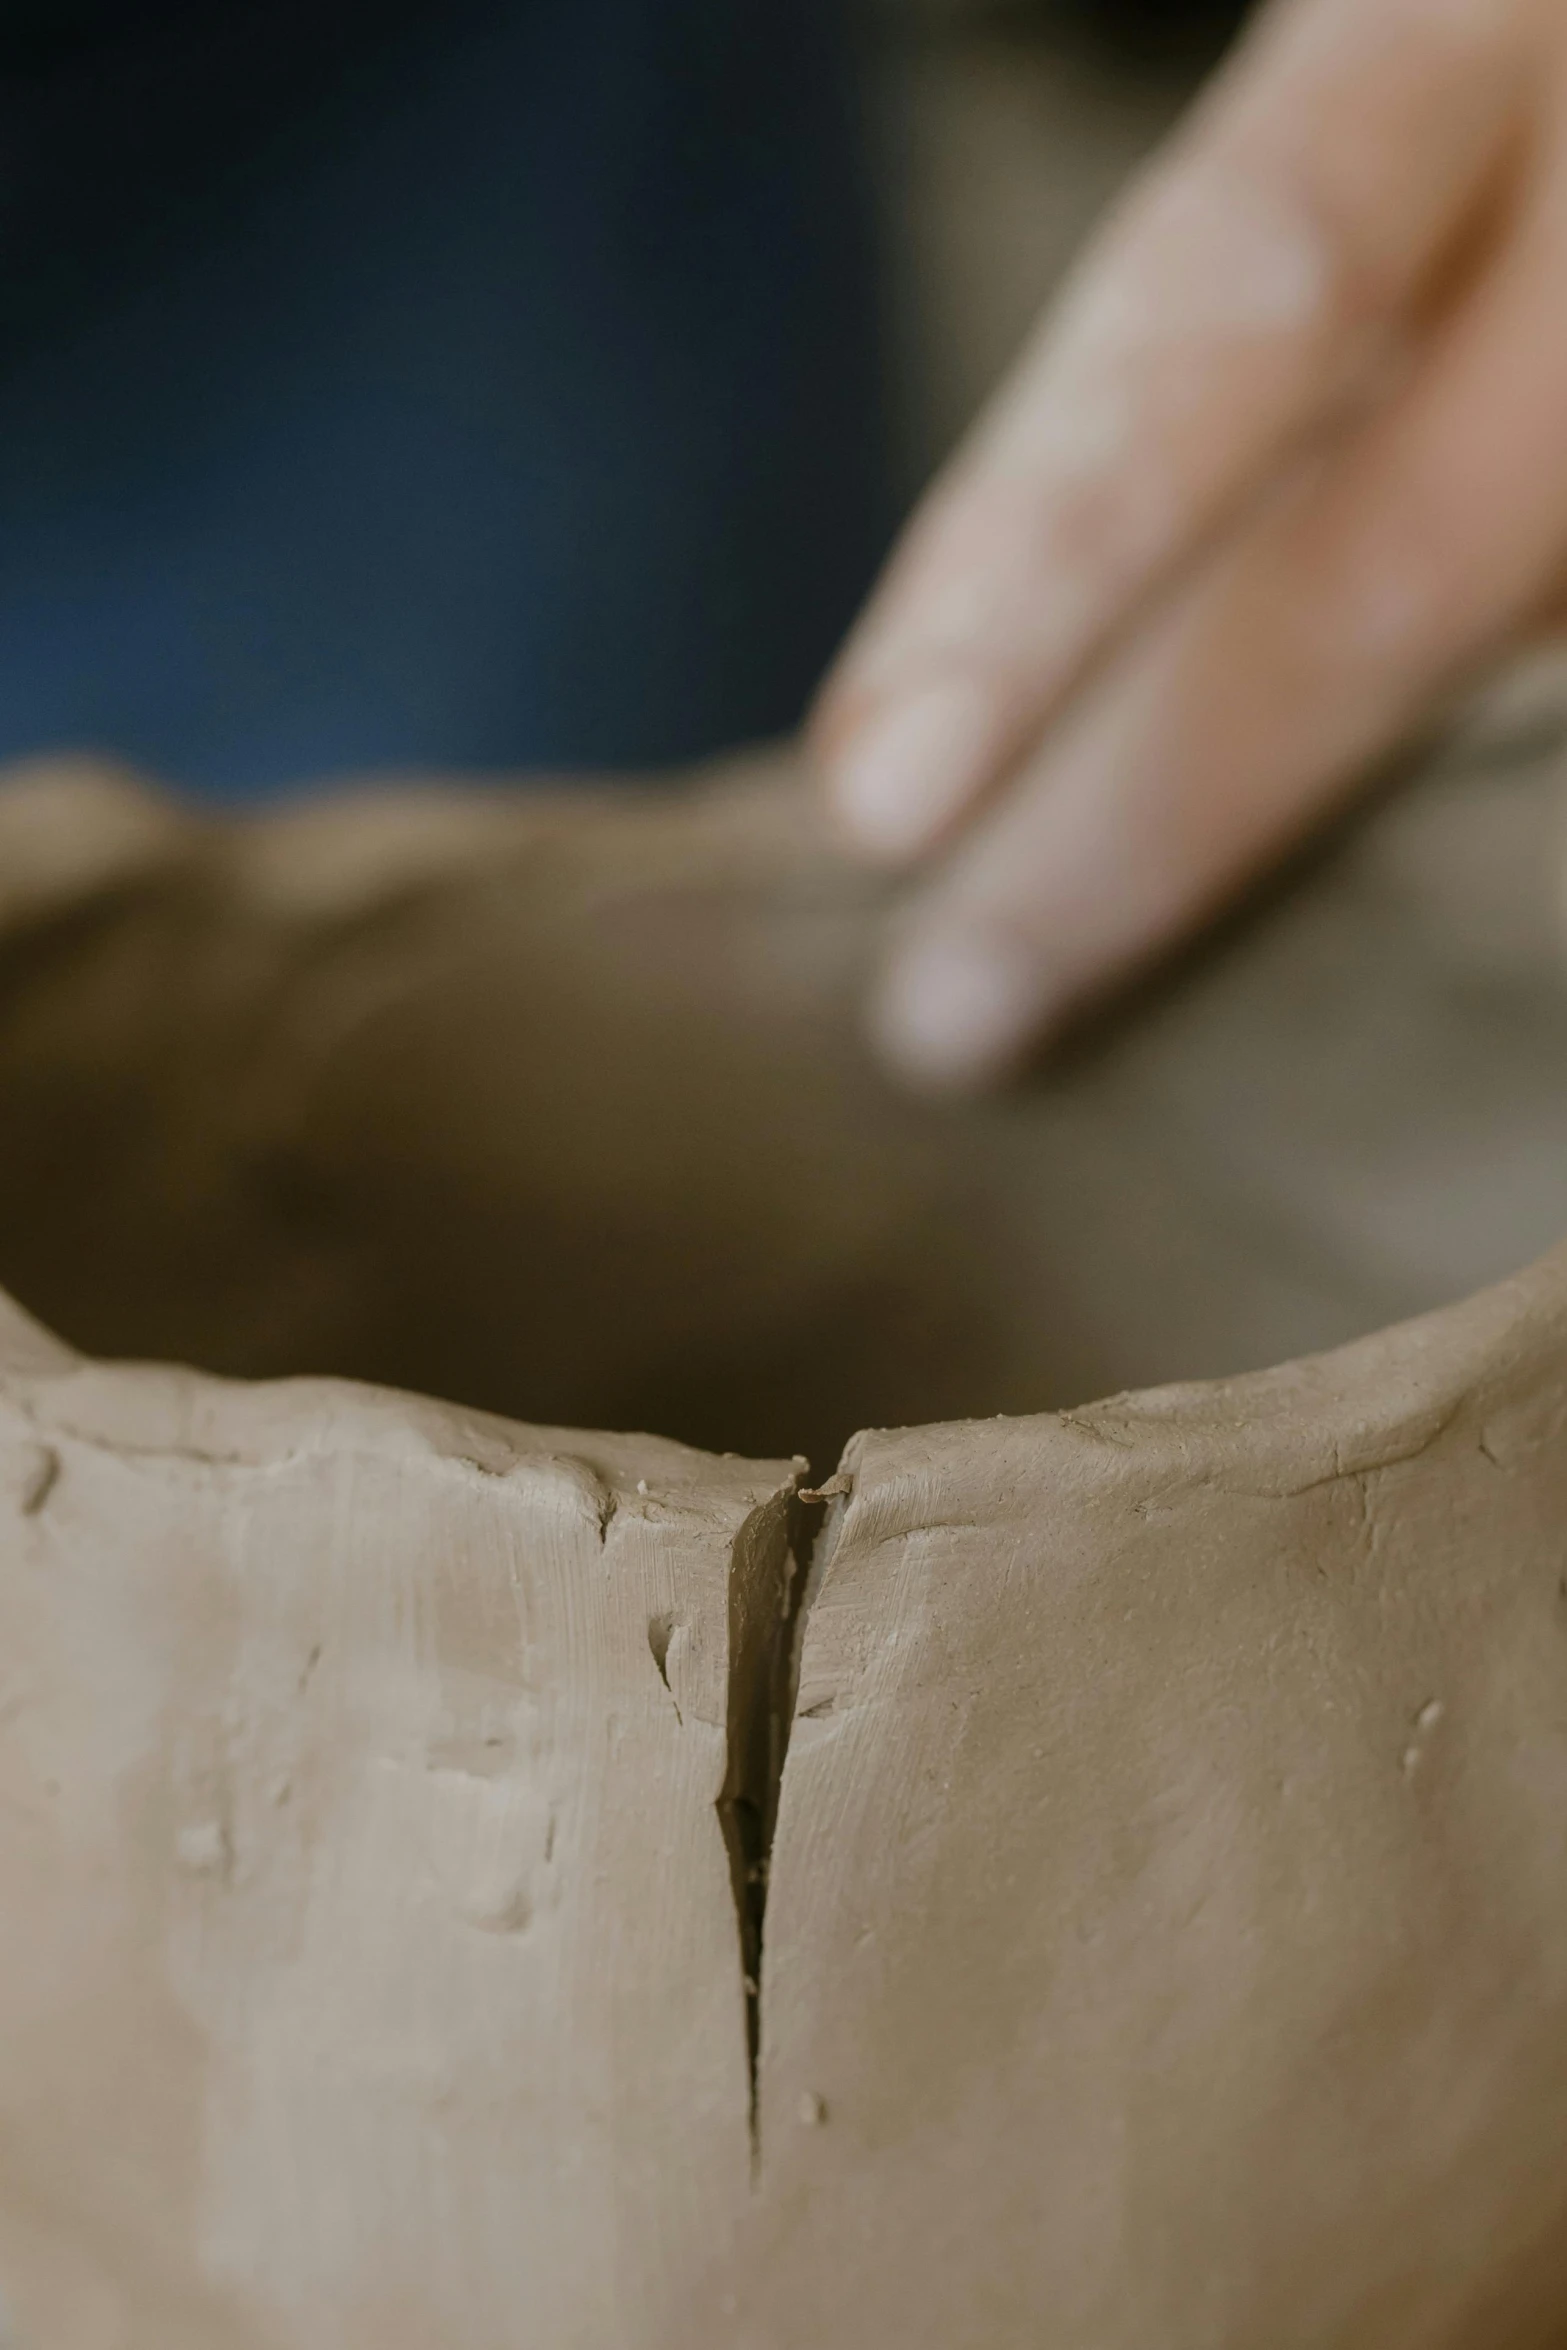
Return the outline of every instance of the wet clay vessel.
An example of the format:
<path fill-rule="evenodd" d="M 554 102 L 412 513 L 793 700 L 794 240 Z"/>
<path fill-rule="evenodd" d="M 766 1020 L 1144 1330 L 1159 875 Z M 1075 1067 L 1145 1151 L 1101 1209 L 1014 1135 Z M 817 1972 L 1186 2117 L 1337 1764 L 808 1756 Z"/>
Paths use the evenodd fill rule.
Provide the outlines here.
<path fill-rule="evenodd" d="M 1225 2350 L 1550 2350 L 1567 2323 L 1567 1253 L 1567 1041 L 1557 722 L 1538 699 L 1489 713 L 1193 961 L 1006 1102 L 967 1112 L 898 1099 L 861 1057 L 852 1005 L 884 909 L 828 852 L 786 759 L 748 762 L 685 791 L 359 795 L 254 826 L 210 827 L 106 770 L 24 771 L 0 798 L 0 1482 L 0 2285 L 17 2350 Z"/>

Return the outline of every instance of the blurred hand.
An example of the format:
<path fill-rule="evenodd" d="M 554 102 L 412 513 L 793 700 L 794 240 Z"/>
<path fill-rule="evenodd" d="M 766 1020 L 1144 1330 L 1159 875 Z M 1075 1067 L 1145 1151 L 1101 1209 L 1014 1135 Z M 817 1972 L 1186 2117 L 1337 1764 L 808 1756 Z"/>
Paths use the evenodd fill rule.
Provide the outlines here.
<path fill-rule="evenodd" d="M 1393 740 L 1480 665 L 1567 612 L 1567 0 L 1277 0 L 1178 136 L 1133 187 L 1001 395 L 924 504 L 825 692 L 813 728 L 835 812 L 853 845 L 888 864 L 927 865 L 872 1011 L 882 1048 L 911 1075 L 936 1084 L 980 1083 L 1001 1073 L 1076 1006 L 1180 936 L 1313 823 Z"/>

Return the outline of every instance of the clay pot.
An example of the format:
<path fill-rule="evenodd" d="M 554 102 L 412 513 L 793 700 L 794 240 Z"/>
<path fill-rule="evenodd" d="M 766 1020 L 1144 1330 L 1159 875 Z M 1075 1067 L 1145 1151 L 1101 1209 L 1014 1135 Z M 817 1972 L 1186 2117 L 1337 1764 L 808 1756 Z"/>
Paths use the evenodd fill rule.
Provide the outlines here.
<path fill-rule="evenodd" d="M 965 1112 L 900 1100 L 864 1062 L 851 1008 L 882 910 L 828 852 L 786 763 L 760 761 L 686 791 L 353 797 L 254 827 L 211 828 L 102 771 L 20 775 L 0 800 L 0 1273 L 21 1303 L 0 1327 L 0 2254 L 19 2345 L 174 2350 L 838 2350 L 1212 2350 L 1546 2346 L 1567 2327 L 1567 1556 L 1567 1254 L 1487 1288 L 1567 1229 L 1567 990 L 1558 919 L 1558 738 L 1548 705 L 1488 718 L 1188 964 L 1008 1102 Z"/>

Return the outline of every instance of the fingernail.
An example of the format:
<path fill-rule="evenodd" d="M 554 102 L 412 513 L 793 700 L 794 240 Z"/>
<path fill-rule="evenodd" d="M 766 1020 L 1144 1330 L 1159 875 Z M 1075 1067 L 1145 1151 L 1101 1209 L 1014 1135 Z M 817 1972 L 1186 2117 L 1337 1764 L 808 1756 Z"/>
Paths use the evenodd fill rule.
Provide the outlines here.
<path fill-rule="evenodd" d="M 1014 1064 L 1047 1021 L 1053 997 L 1036 959 L 1019 945 L 996 937 L 957 934 L 917 942 L 894 959 L 871 1006 L 870 1023 L 873 1040 L 888 1061 L 912 1082 L 933 1090 L 968 1090 L 1000 1077 Z"/>
<path fill-rule="evenodd" d="M 875 717 L 833 764 L 830 789 L 840 818 L 857 844 L 872 855 L 898 862 L 923 852 L 942 832 L 982 782 L 994 735 L 990 699 L 971 681 L 950 679 L 924 688 Z"/>

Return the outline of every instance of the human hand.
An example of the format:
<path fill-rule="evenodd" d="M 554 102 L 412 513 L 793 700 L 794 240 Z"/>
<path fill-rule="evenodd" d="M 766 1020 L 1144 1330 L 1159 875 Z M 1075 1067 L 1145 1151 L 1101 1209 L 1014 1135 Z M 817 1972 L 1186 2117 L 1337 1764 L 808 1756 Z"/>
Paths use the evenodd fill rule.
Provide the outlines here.
<path fill-rule="evenodd" d="M 1173 142 L 1133 187 L 997 401 L 926 500 L 822 696 L 813 734 L 839 824 L 857 849 L 890 865 L 931 868 L 913 897 L 873 1006 L 873 1028 L 893 1063 L 929 1084 L 974 1084 L 999 1076 L 1082 1001 L 1157 955 L 1313 824 L 1387 746 L 1481 665 L 1567 614 L 1567 0 L 1277 0 Z"/>

